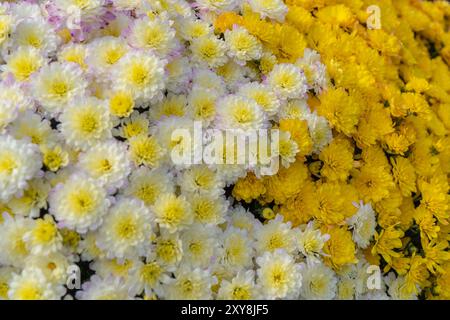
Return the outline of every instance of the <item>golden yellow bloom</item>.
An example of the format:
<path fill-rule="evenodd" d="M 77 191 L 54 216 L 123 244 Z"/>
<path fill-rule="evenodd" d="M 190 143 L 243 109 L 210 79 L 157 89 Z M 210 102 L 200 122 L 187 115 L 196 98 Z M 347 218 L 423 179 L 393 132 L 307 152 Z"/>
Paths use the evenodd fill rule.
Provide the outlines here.
<path fill-rule="evenodd" d="M 401 256 L 399 252 L 394 250 L 402 247 L 402 243 L 401 239 L 404 234 L 401 230 L 396 229 L 394 225 L 389 227 L 380 231 L 380 233 L 376 232 L 374 238 L 375 236 L 375 243 L 372 249 L 372 254 L 380 254 L 388 263 L 392 263 L 392 257 L 397 258 Z"/>
<path fill-rule="evenodd" d="M 261 179 L 257 179 L 253 173 L 248 173 L 245 178 L 240 178 L 236 183 L 233 189 L 232 194 L 238 201 L 243 200 L 248 203 L 258 198 L 266 192 L 265 187 Z"/>
<path fill-rule="evenodd" d="M 355 255 L 356 251 L 354 241 L 353 243 L 351 232 L 346 229 L 346 227 L 336 227 L 326 230 L 322 231 L 330 235 L 330 239 L 325 243 L 324 248 L 324 252 L 328 255 L 324 259 L 325 263 L 332 267 L 336 270 L 338 270 L 347 264 L 353 264 L 358 262 L 358 261 Z"/>

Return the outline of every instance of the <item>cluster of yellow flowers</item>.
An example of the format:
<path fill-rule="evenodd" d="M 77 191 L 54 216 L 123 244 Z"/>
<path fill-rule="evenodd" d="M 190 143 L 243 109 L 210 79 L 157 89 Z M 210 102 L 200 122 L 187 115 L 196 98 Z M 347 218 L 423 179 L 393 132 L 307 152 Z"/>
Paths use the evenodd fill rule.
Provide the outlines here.
<path fill-rule="evenodd" d="M 307 131 L 307 123 L 298 116 L 280 121 L 280 130 L 289 132 L 299 146 L 296 162 L 288 168 L 283 168 L 275 175 L 258 179 L 252 173 L 238 181 L 232 192 L 234 197 L 253 205 L 263 206 L 262 214 L 269 219 L 279 213 L 295 226 L 314 220 L 331 239 L 324 244 L 325 263 L 339 273 L 358 261 L 359 253 L 371 264 L 379 265 L 384 273 L 393 271 L 403 280 L 398 290 L 403 297 L 420 294 L 421 299 L 450 299 L 450 253 L 448 244 L 450 239 L 450 203 L 448 175 L 450 171 L 450 35 L 449 31 L 450 5 L 447 1 L 389 0 L 376 1 L 377 11 L 368 10 L 375 3 L 367 0 L 285 0 L 288 10 L 284 23 L 262 18 L 245 7 L 239 12 L 223 12 L 215 21 L 216 32 L 224 32 L 236 25 L 242 26 L 259 39 L 268 50 L 281 62 L 293 63 L 303 56 L 305 47 L 318 51 L 328 71 L 329 90 L 317 95 L 310 93 L 308 103 L 311 109 L 327 119 L 332 127 L 334 140 L 317 154 L 311 154 L 312 143 Z M 376 232 L 370 236 L 370 223 L 362 221 L 356 223 L 349 220 L 364 204 L 371 204 L 376 216 Z M 274 63 L 263 57 L 260 62 L 260 71 L 269 73 Z M 380 28 L 371 28 L 369 22 L 378 12 Z M 305 76 L 311 77 L 305 64 Z M 355 227 L 360 229 L 355 237 Z"/>

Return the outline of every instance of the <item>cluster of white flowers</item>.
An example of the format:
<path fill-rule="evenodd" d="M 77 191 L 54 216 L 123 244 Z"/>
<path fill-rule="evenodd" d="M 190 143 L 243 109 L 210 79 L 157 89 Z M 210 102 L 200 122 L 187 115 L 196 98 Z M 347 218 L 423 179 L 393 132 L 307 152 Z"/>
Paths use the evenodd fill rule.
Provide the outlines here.
<path fill-rule="evenodd" d="M 250 212 L 225 190 L 250 171 L 260 174 L 259 164 L 179 164 L 173 162 L 171 155 L 176 148 L 187 148 L 191 141 L 171 139 L 175 129 L 193 130 L 195 121 L 202 123 L 203 128 L 255 130 L 277 128 L 280 118 L 306 119 L 316 154 L 332 140 L 331 130 L 326 120 L 310 110 L 306 102 L 308 90 L 319 92 L 327 87 L 326 72 L 318 54 L 308 48 L 296 64 L 280 63 L 245 29 L 237 26 L 220 36 L 214 32 L 213 15 L 247 4 L 262 16 L 281 21 L 288 10 L 282 1 L 199 0 L 193 4 L 183 0 L 146 1 L 94 0 L 78 1 L 64 0 L 30 1 L 0 3 L 0 211 L 0 298 L 21 299 L 127 299 L 148 298 L 171 299 L 296 299 L 345 298 L 351 287 L 363 298 L 367 295 L 365 273 L 357 274 L 355 270 L 365 270 L 361 265 L 338 275 L 322 262 L 322 248 L 329 237 L 312 224 L 293 227 L 280 216 L 263 223 L 257 212 Z M 366 206 L 362 206 L 351 222 L 356 242 L 363 248 L 373 234 L 374 212 Z M 75 292 L 65 290 L 68 266 L 87 262 L 94 275 Z M 280 136 L 281 152 L 273 154 L 287 167 L 294 161 L 300 147 L 286 132 Z M 306 63 L 314 72 L 309 83 L 302 68 Z M 263 59 L 265 67 L 272 64 L 266 75 L 258 67 Z"/>

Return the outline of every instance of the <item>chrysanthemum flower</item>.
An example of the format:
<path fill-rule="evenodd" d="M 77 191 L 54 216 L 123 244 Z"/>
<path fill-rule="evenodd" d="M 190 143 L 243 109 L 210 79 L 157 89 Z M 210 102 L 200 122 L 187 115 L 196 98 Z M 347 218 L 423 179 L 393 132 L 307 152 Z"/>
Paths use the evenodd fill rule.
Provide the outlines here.
<path fill-rule="evenodd" d="M 73 229 L 81 233 L 85 233 L 89 230 L 97 229 L 102 222 L 102 218 L 106 213 L 110 203 L 105 191 L 96 181 L 79 174 L 74 174 L 64 184 L 60 184 L 53 190 L 49 197 L 50 211 L 58 221 L 68 228 Z"/>
<path fill-rule="evenodd" d="M 261 287 L 261 294 L 267 299 L 293 298 L 298 296 L 302 284 L 301 265 L 296 263 L 292 257 L 283 250 L 280 249 L 273 252 L 266 252 L 261 256 L 256 259 L 256 261 L 259 267 L 257 271 L 258 278 L 257 282 Z"/>
<path fill-rule="evenodd" d="M 274 91 L 278 94 L 280 98 L 286 99 L 303 98 L 306 93 L 308 88 L 307 84 L 307 80 L 305 76 L 301 70 L 297 66 L 290 64 L 277 64 L 268 75 L 267 80 L 267 84 L 271 86 Z"/>
<path fill-rule="evenodd" d="M 108 257 L 113 258 L 133 257 L 137 253 L 142 253 L 149 240 L 151 239 L 152 231 L 151 225 L 153 218 L 149 210 L 139 200 L 122 198 L 110 208 L 109 213 L 104 219 L 102 226 L 99 229 L 99 235 L 97 239 L 97 244 L 99 248 L 105 251 Z"/>
<path fill-rule="evenodd" d="M 246 61 L 255 60 L 259 59 L 262 53 L 262 49 L 258 39 L 249 33 L 246 29 L 239 27 L 234 27 L 233 30 L 229 30 L 225 31 L 224 35 L 226 44 L 229 50 L 228 55 L 233 59 L 240 65 L 245 65 Z"/>
<path fill-rule="evenodd" d="M 174 48 L 176 44 L 175 36 L 175 32 L 171 27 L 171 21 L 166 19 L 144 17 L 135 21 L 131 28 L 130 34 L 128 37 L 130 43 L 133 47 L 145 49 L 152 49 L 159 55 L 163 57 L 170 53 Z"/>
<path fill-rule="evenodd" d="M 197 38 L 192 41 L 190 48 L 192 52 L 192 59 L 196 62 L 201 65 L 205 65 L 212 68 L 220 66 L 226 63 L 227 59 L 226 54 L 226 46 L 224 41 L 218 39 L 212 35 L 208 35 L 201 37 Z"/>
<path fill-rule="evenodd" d="M 89 97 L 73 102 L 67 106 L 60 118 L 61 124 L 61 131 L 65 138 L 67 143 L 72 146 L 79 149 L 85 149 L 92 146 L 98 142 L 106 139 L 110 137 L 112 124 L 106 102 L 93 97 Z"/>
<path fill-rule="evenodd" d="M 307 267 L 302 273 L 303 281 L 300 294 L 302 298 L 310 300 L 330 300 L 334 298 L 336 294 L 337 279 L 334 273 L 331 269 L 321 264 L 311 266 Z"/>
<path fill-rule="evenodd" d="M 55 62 L 41 68 L 41 70 L 32 78 L 33 94 L 40 104 L 50 113 L 58 113 L 64 110 L 66 106 L 76 98 L 80 97 L 84 94 L 88 84 L 84 77 L 83 77 L 81 68 L 75 63 L 59 63 Z"/>
<path fill-rule="evenodd" d="M 40 170 L 42 163 L 41 155 L 36 145 L 23 140 L 16 140 L 9 135 L 3 135 L 0 139 L 0 199 L 7 202 L 13 195 L 22 190 L 27 186 L 27 181 L 34 177 Z"/>
<path fill-rule="evenodd" d="M 156 200 L 155 204 L 153 206 L 153 210 L 155 214 L 155 221 L 159 223 L 160 227 L 166 229 L 172 233 L 185 228 L 192 223 L 193 219 L 193 215 L 191 206 L 184 196 L 177 196 L 171 193 L 167 193 L 160 196 L 160 198 Z"/>
<path fill-rule="evenodd" d="M 240 96 L 234 95 L 229 95 L 218 101 L 217 108 L 217 123 L 220 128 L 225 129 L 240 129 L 244 130 L 251 129 L 259 129 L 264 127 L 265 118 L 261 109 L 254 100 Z"/>
<path fill-rule="evenodd" d="M 65 294 L 65 288 L 61 285 L 55 285 L 50 282 L 49 283 L 41 270 L 37 268 L 25 268 L 21 274 L 14 274 L 10 284 L 10 288 L 8 292 L 9 298 L 13 300 L 58 300 Z"/>
<path fill-rule="evenodd" d="M 139 102 L 147 102 L 159 100 L 162 98 L 162 91 L 165 87 L 165 76 L 164 69 L 166 61 L 160 59 L 153 54 L 143 51 L 130 51 L 121 58 L 117 63 L 111 75 L 113 83 L 113 90 L 120 91 L 131 92 L 134 98 Z"/>
<path fill-rule="evenodd" d="M 126 146 L 112 140 L 109 140 L 102 143 L 97 144 L 93 147 L 80 155 L 78 164 L 80 168 L 90 176 L 107 187 L 114 188 L 120 188 L 131 171 L 131 162 L 128 156 L 128 152 Z"/>

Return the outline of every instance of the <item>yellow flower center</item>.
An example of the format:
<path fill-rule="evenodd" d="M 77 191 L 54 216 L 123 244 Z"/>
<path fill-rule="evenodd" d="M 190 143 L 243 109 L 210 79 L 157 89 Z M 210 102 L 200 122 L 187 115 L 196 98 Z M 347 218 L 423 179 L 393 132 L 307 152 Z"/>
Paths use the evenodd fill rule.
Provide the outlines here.
<path fill-rule="evenodd" d="M 92 133 L 96 131 L 99 127 L 99 123 L 98 119 L 94 113 L 92 112 L 87 112 L 80 115 L 78 121 L 79 119 L 79 129 L 85 133 Z"/>
<path fill-rule="evenodd" d="M 33 231 L 33 235 L 36 242 L 41 243 L 47 243 L 52 241 L 57 235 L 57 228 L 54 223 L 53 223 L 49 221 L 38 220 L 35 228 Z"/>
<path fill-rule="evenodd" d="M 38 300 L 42 299 L 42 292 L 31 283 L 27 283 L 29 284 L 25 284 L 17 290 L 16 295 L 19 300 Z"/>
<path fill-rule="evenodd" d="M 234 114 L 233 114 L 235 121 L 241 124 L 244 124 L 252 122 L 254 120 L 254 116 L 252 111 L 246 108 L 243 108 L 235 110 Z"/>
<path fill-rule="evenodd" d="M 248 300 L 252 297 L 251 296 L 249 289 L 247 287 L 239 286 L 233 289 L 232 295 L 233 299 L 238 300 Z"/>
<path fill-rule="evenodd" d="M 0 158 L 0 174 L 5 174 L 10 175 L 13 171 L 13 170 L 17 168 L 18 165 L 13 156 L 9 154 L 6 154 L 1 157 Z"/>
<path fill-rule="evenodd" d="M 0 282 L 0 297 L 4 299 L 6 299 L 8 296 L 9 287 L 7 283 L 3 282 Z"/>
<path fill-rule="evenodd" d="M 69 89 L 68 84 L 62 81 L 56 81 L 52 83 L 50 91 L 53 94 L 61 97 L 66 95 L 68 92 Z"/>
<path fill-rule="evenodd" d="M 117 94 L 113 96 L 110 100 L 110 109 L 112 114 L 121 117 L 126 117 L 130 115 L 133 110 L 134 106 L 134 101 L 131 95 L 127 93 L 117 93 Z"/>
<path fill-rule="evenodd" d="M 141 269 L 141 276 L 145 283 L 152 285 L 156 283 L 162 272 L 162 268 L 156 263 L 152 262 L 154 263 L 149 263 L 144 265 Z"/>
<path fill-rule="evenodd" d="M 130 82 L 131 82 L 139 86 L 143 86 L 148 82 L 149 78 L 149 74 L 147 69 L 143 66 L 138 64 L 135 64 L 131 67 L 129 76 Z"/>
<path fill-rule="evenodd" d="M 72 194 L 71 195 L 68 200 L 68 203 L 71 207 L 72 211 L 81 216 L 87 214 L 92 210 L 94 209 L 95 203 L 94 199 L 92 197 L 88 191 L 82 190 L 78 190 Z"/>
<path fill-rule="evenodd" d="M 26 56 L 22 57 L 18 57 L 10 61 L 11 70 L 15 77 L 17 79 L 21 81 L 28 79 L 30 75 L 38 69 L 38 65 L 29 57 Z"/>
<path fill-rule="evenodd" d="M 121 221 L 117 224 L 116 229 L 116 234 L 117 234 L 119 238 L 126 239 L 130 239 L 134 237 L 136 235 L 137 231 L 137 227 L 136 223 L 133 219 L 129 217 L 126 217 L 121 219 Z"/>

